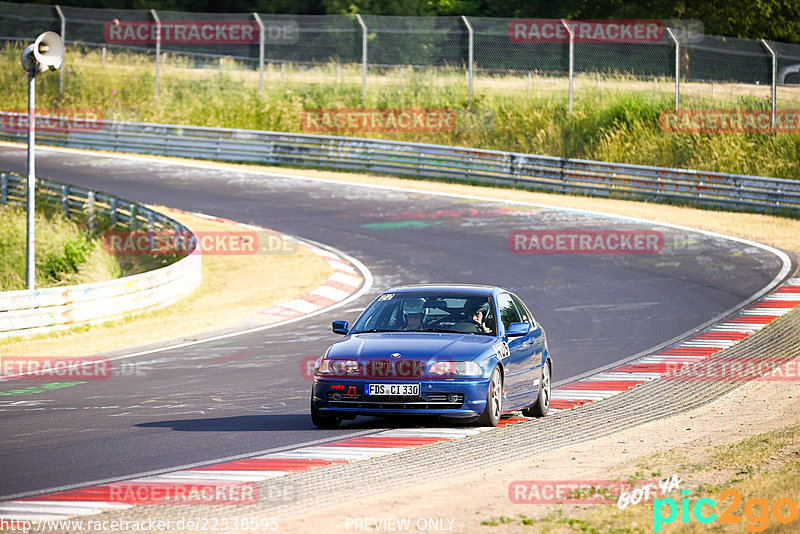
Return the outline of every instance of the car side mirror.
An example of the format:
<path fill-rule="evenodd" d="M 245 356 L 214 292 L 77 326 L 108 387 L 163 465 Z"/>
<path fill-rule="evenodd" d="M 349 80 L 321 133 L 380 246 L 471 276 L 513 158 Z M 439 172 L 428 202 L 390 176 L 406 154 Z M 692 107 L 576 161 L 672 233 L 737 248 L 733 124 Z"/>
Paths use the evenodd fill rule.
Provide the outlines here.
<path fill-rule="evenodd" d="M 521 322 L 516 322 L 510 324 L 506 331 L 507 337 L 517 337 L 525 335 L 530 332 L 531 326 L 529 323 Z"/>
<path fill-rule="evenodd" d="M 348 333 L 349 329 L 349 325 L 347 321 L 332 321 L 332 329 L 333 333 L 344 335 Z"/>

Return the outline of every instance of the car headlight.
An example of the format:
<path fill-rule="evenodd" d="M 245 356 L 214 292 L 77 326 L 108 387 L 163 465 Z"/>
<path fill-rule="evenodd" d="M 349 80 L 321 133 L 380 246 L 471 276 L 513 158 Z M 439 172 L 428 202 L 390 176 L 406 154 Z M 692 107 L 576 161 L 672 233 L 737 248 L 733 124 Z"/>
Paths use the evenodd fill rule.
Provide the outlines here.
<path fill-rule="evenodd" d="M 320 376 L 353 376 L 361 374 L 361 367 L 358 361 L 351 360 L 340 360 L 322 359 L 315 370 L 315 375 Z"/>
<path fill-rule="evenodd" d="M 483 376 L 483 369 L 477 363 L 470 361 L 463 362 L 463 361 L 456 362 L 452 361 L 440 361 L 432 364 L 428 374 L 442 377 L 447 376 Z"/>

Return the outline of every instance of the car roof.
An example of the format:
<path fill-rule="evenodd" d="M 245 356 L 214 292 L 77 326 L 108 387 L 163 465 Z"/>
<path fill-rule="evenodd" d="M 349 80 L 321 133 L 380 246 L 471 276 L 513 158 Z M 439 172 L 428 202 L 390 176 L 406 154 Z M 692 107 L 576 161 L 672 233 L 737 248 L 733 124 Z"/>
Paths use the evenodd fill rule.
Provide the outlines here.
<path fill-rule="evenodd" d="M 506 290 L 495 286 L 481 285 L 457 284 L 420 284 L 414 285 L 395 286 L 382 293 L 393 293 L 416 292 L 424 291 L 429 292 L 454 293 L 470 293 L 486 295 L 492 295 Z"/>

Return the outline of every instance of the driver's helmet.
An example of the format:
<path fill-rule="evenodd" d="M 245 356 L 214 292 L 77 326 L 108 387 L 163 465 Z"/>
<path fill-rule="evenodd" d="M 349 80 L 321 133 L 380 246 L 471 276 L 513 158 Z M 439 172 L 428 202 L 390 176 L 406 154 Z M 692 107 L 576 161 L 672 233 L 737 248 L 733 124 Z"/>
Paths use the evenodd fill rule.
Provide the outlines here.
<path fill-rule="evenodd" d="M 489 304 L 487 299 L 483 297 L 471 297 L 466 301 L 463 309 L 466 317 L 470 318 L 476 314 L 480 310 L 483 314 L 484 318 L 485 318 L 489 309 Z"/>
<path fill-rule="evenodd" d="M 414 298 L 410 299 L 406 299 L 403 303 L 403 313 L 407 315 L 412 314 L 422 314 L 424 311 L 424 300 L 421 298 Z"/>

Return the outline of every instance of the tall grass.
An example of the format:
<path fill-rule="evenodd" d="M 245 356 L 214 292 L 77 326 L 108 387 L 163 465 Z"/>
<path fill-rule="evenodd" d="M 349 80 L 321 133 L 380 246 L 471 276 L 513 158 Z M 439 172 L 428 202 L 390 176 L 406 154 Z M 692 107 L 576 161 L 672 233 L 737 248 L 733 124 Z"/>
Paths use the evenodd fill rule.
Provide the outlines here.
<path fill-rule="evenodd" d="M 370 74 L 366 101 L 362 102 L 360 70 L 354 66 L 323 65 L 308 69 L 289 65 L 282 70 L 272 64 L 266 68 L 263 94 L 259 97 L 257 71 L 229 60 L 213 63 L 214 68 L 195 68 L 195 62 L 170 55 L 162 66 L 159 98 L 154 100 L 154 57 L 125 53 L 109 54 L 105 66 L 98 52 L 70 46 L 67 55 L 64 98 L 58 98 L 58 76 L 47 72 L 37 80 L 38 105 L 42 108 L 97 108 L 109 119 L 299 132 L 301 110 L 319 108 L 397 108 L 401 107 L 448 108 L 456 110 L 456 125 L 450 132 L 345 134 L 525 152 L 558 156 L 800 179 L 800 134 L 671 134 L 659 128 L 660 112 L 674 108 L 672 85 L 664 80 L 638 80 L 621 75 L 576 77 L 574 111 L 568 111 L 565 80 L 553 77 L 508 75 L 476 78 L 474 101 L 468 104 L 463 70 L 386 69 Z M 769 88 L 717 83 L 712 92 L 709 84 L 684 84 L 682 106 L 689 108 L 763 108 L 768 105 Z M 18 63 L 20 48 L 10 45 L 0 52 L 0 100 L 5 108 L 25 108 L 25 79 Z M 800 108 L 800 88 L 785 87 L 779 92 L 782 103 Z"/>
<path fill-rule="evenodd" d="M 61 215 L 57 209 L 37 209 L 35 220 L 36 232 L 35 262 L 36 268 L 35 287 L 43 287 L 94 282 L 115 278 L 121 274 L 120 268 L 114 258 L 105 252 L 98 239 L 90 237 L 82 227 Z M 24 208 L 9 206 L 0 206 L 0 291 L 26 289 L 26 217 Z"/>

